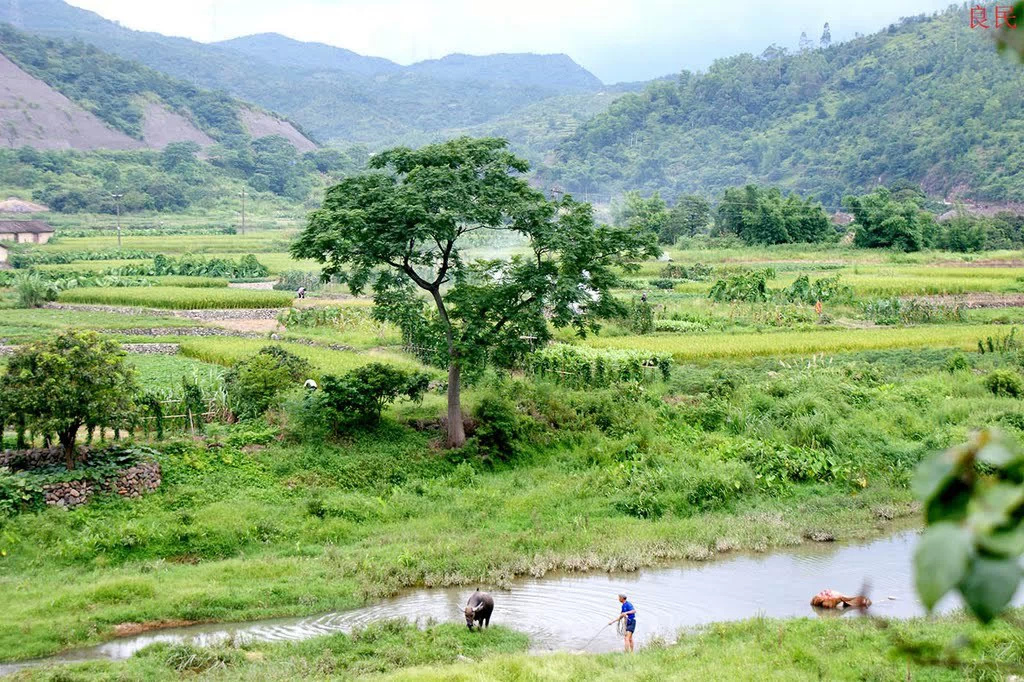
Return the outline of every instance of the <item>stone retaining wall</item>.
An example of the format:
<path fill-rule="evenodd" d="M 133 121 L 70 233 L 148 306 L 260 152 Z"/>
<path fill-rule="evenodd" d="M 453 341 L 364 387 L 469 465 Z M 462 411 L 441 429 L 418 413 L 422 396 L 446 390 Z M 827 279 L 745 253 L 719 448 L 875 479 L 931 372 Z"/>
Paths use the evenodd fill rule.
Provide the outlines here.
<path fill-rule="evenodd" d="M 162 475 L 159 463 L 154 460 L 145 460 L 120 471 L 115 477 L 101 483 L 94 483 L 87 480 L 70 481 L 43 485 L 43 492 L 45 504 L 72 508 L 87 502 L 96 491 L 108 491 L 129 498 L 137 498 L 149 492 L 155 491 L 161 485 Z"/>
<path fill-rule="evenodd" d="M 162 472 L 159 463 L 153 459 L 144 459 L 128 467 L 120 470 L 116 475 L 101 482 L 84 479 L 59 482 L 44 485 L 42 491 L 46 504 L 71 508 L 87 502 L 95 493 L 107 491 L 129 498 L 136 498 L 156 490 L 162 483 Z M 25 470 L 63 467 L 65 462 L 62 450 L 58 447 L 48 449 L 12 450 L 0 452 L 0 466 L 9 467 L 14 470 Z M 88 450 L 80 447 L 77 458 L 79 465 L 88 465 Z"/>
<path fill-rule="evenodd" d="M 56 466 L 64 466 L 65 460 L 62 449 L 58 446 L 47 449 L 43 448 L 24 450 L 10 450 L 0 451 L 0 466 L 8 467 L 14 470 L 25 470 L 46 468 Z M 77 461 L 84 465 L 88 463 L 89 452 L 88 448 L 82 447 L 77 450 Z"/>

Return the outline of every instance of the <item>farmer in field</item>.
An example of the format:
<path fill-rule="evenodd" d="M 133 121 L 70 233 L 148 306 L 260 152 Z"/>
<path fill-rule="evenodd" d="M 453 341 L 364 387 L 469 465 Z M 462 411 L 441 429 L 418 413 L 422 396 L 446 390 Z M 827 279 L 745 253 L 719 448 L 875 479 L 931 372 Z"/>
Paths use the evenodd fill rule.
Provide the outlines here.
<path fill-rule="evenodd" d="M 300 286 L 297 291 L 298 298 L 301 299 L 305 299 L 306 289 L 304 286 Z"/>
<path fill-rule="evenodd" d="M 636 626 L 635 615 L 636 611 L 633 605 L 627 599 L 626 595 L 619 593 L 618 599 L 621 605 L 621 612 L 618 617 L 611 620 L 608 625 L 625 619 L 624 646 L 624 651 L 632 653 L 634 650 L 633 634 Z"/>

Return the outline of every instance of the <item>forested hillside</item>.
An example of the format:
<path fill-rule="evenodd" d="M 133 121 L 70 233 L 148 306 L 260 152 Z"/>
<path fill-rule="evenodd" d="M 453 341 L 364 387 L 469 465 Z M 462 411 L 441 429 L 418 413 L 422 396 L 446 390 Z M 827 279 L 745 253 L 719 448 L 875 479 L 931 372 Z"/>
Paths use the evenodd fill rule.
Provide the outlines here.
<path fill-rule="evenodd" d="M 302 43 L 279 36 L 255 36 L 213 45 L 129 29 L 58 0 L 21 0 L 17 3 L 0 3 L 0 20 L 40 35 L 81 40 L 203 88 L 221 90 L 287 116 L 323 142 L 358 142 L 379 146 L 420 139 L 446 129 L 479 125 L 555 96 L 602 84 L 565 56 L 510 55 L 482 58 L 440 60 L 409 68 L 320 44 Z"/>
<path fill-rule="evenodd" d="M 909 18 L 876 34 L 838 45 L 791 54 L 773 47 L 760 56 L 743 55 L 717 61 L 706 74 L 682 73 L 676 81 L 652 84 L 643 93 L 621 97 L 605 112 L 585 122 L 561 147 L 560 159 L 543 173 L 547 182 L 558 182 L 572 192 L 660 191 L 670 198 L 687 191 L 717 196 L 725 187 L 754 182 L 810 192 L 834 207 L 845 193 L 903 179 L 922 184 L 930 195 L 1008 199 L 1024 192 L 1024 68 L 996 54 L 991 38 L 984 30 L 970 30 L 967 8 L 954 8 L 938 16 Z"/>
<path fill-rule="evenodd" d="M 167 142 L 190 140 L 201 144 L 215 141 L 232 143 L 250 135 L 260 119 L 277 117 L 260 112 L 223 93 L 204 90 L 141 65 L 109 54 L 93 46 L 80 42 L 45 39 L 16 30 L 8 24 L 0 24 L 0 52 L 27 73 L 59 92 L 103 121 L 111 128 L 133 138 L 146 141 L 146 115 L 158 115 L 149 105 L 153 104 L 184 118 L 183 124 L 193 126 L 206 135 L 201 138 L 193 134 L 147 146 L 164 146 Z M 316 147 L 300 135 L 291 141 L 303 152 Z M 28 107 L 32 108 L 32 94 L 20 93 Z"/>

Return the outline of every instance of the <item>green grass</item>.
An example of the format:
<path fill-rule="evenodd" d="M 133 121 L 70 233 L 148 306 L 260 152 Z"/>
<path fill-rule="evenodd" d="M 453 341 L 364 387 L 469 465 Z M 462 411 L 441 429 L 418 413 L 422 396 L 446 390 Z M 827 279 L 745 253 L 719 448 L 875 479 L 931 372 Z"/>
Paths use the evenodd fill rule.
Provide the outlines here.
<path fill-rule="evenodd" d="M 662 333 L 639 336 L 590 336 L 585 342 L 593 347 L 634 349 L 669 352 L 679 362 L 716 358 L 738 358 L 754 356 L 772 356 L 826 354 L 855 351 L 921 347 L 974 349 L 980 339 L 1008 334 L 1010 330 L 1003 326 L 989 325 L 931 325 L 905 328 L 849 329 L 832 328 L 819 330 L 728 333 L 721 332 L 678 335 Z"/>
<path fill-rule="evenodd" d="M 148 391 L 160 394 L 180 393 L 183 377 L 196 382 L 207 393 L 220 387 L 224 369 L 219 365 L 206 363 L 178 355 L 155 355 L 129 355 L 129 362 L 136 368 L 138 382 Z"/>
<path fill-rule="evenodd" d="M 68 290 L 60 293 L 58 300 L 62 303 L 95 304 L 169 309 L 266 308 L 288 307 L 295 296 L 291 292 L 267 290 L 254 290 L 231 288 L 212 288 L 190 289 L 166 286 L 149 287 L 111 288 L 82 288 Z"/>
<path fill-rule="evenodd" d="M 867 619 L 805 619 L 782 621 L 757 619 L 741 623 L 714 625 L 699 633 L 684 635 L 677 645 L 650 647 L 635 654 L 575 655 L 565 653 L 537 656 L 518 654 L 489 657 L 482 661 L 418 667 L 400 670 L 382 679 L 423 681 L 452 680 L 467 682 L 490 680 L 777 680 L 782 682 L 812 680 L 870 680 L 878 682 L 903 682 L 907 680 L 959 681 L 964 679 L 1002 681 L 1010 671 L 1020 674 L 1024 665 L 1024 640 L 1019 629 L 1003 622 L 987 629 L 964 619 L 952 617 L 933 622 L 922 620 L 891 623 L 887 629 Z M 932 657 L 950 651 L 962 662 L 962 666 L 924 665 L 897 653 L 900 640 L 915 644 Z M 959 651 L 951 645 L 960 636 L 968 643 Z"/>
<path fill-rule="evenodd" d="M 135 328 L 184 327 L 201 326 L 196 322 L 185 319 L 147 314 L 126 315 L 121 313 L 44 309 L 0 309 L 0 338 L 6 343 L 20 343 L 45 337 L 57 331 L 72 328 L 85 328 L 108 331 Z"/>
<path fill-rule="evenodd" d="M 435 625 L 422 630 L 393 621 L 375 624 L 350 635 L 337 634 L 295 643 L 250 643 L 240 647 L 220 646 L 204 650 L 187 645 L 156 644 L 123 663 L 101 662 L 63 666 L 58 670 L 28 670 L 17 678 L 25 680 L 174 680 L 201 674 L 205 679 L 278 681 L 302 679 L 348 680 L 376 674 L 383 680 L 465 680 L 720 680 L 733 679 L 799 681 L 811 679 L 888 681 L 923 680 L 1003 680 L 1024 666 L 1021 630 L 1003 621 L 986 628 L 957 615 L 932 621 L 918 620 L 888 622 L 886 628 L 867 619 L 849 618 L 796 619 L 787 621 L 761 619 L 714 625 L 683 635 L 677 643 L 655 643 L 632 654 L 527 654 L 525 636 L 497 626 L 474 634 L 459 625 Z M 913 659 L 900 652 L 904 642 L 918 646 L 924 652 L 951 652 L 959 664 L 938 665 Z M 956 647 L 951 644 L 959 638 L 967 644 Z"/>
<path fill-rule="evenodd" d="M 481 632 L 470 632 L 461 624 L 432 625 L 423 630 L 402 621 L 386 621 L 372 624 L 349 634 L 336 634 L 296 643 L 253 643 L 238 649 L 229 645 L 204 649 L 186 645 L 158 645 L 150 647 L 127 661 L 118 663 L 100 662 L 65 667 L 66 673 L 80 681 L 117 679 L 172 680 L 198 675 L 223 679 L 242 678 L 266 680 L 321 679 L 355 679 L 414 666 L 447 664 L 460 659 L 477 660 L 483 657 L 524 652 L 528 642 L 526 635 L 501 627 L 493 627 Z M 19 680 L 52 680 L 53 671 L 32 671 L 23 672 Z"/>

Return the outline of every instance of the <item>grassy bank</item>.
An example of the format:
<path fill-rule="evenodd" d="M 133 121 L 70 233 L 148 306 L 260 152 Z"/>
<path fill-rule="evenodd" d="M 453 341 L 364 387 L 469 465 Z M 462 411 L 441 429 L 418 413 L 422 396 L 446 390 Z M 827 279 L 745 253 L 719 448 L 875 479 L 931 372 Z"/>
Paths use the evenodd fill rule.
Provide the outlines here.
<path fill-rule="evenodd" d="M 906 481 L 920 457 L 964 438 L 970 427 L 996 423 L 1015 433 L 1024 422 L 1018 398 L 994 396 L 983 384 L 985 373 L 1008 362 L 1000 355 L 973 356 L 956 373 L 947 373 L 948 351 L 888 352 L 837 357 L 830 363 L 792 363 L 756 359 L 678 368 L 667 383 L 572 392 L 544 382 L 495 380 L 467 394 L 467 409 L 500 399 L 523 418 L 509 450 L 495 449 L 493 436 L 454 453 L 435 448 L 436 428 L 413 429 L 417 419 L 436 420 L 440 397 L 394 409 L 383 426 L 329 444 L 303 426 L 293 409 L 274 417 L 283 427 L 244 425 L 214 429 L 205 440 L 160 445 L 165 482 L 159 491 L 140 500 L 102 499 L 71 512 L 53 508 L 17 515 L 0 528 L 0 650 L 9 658 L 26 658 L 108 638 L 117 624 L 172 619 L 235 621 L 351 608 L 410 586 L 505 585 L 516 575 L 542 575 L 550 570 L 628 570 L 673 559 L 709 559 L 722 552 L 796 545 L 812 531 L 827 531 L 844 540 L 878 534 L 888 519 L 911 513 Z"/>
<path fill-rule="evenodd" d="M 187 645 L 153 645 L 125 662 L 97 662 L 47 670 L 25 670 L 15 677 L 20 680 L 74 679 L 84 682 L 127 679 L 172 680 L 199 674 L 205 679 L 236 680 L 354 679 L 377 673 L 384 680 L 448 681 L 531 680 L 726 680 L 862 680 L 901 682 L 908 680 L 1003 680 L 1024 668 L 1024 636 L 1016 626 L 1001 622 L 985 629 L 966 619 L 953 616 L 934 621 L 894 621 L 884 625 L 857 618 L 834 619 L 756 620 L 716 625 L 682 636 L 676 644 L 655 643 L 631 655 L 525 654 L 526 637 L 499 627 L 472 633 L 460 625 L 433 625 L 422 631 L 398 622 L 379 623 L 349 635 L 338 634 L 297 643 L 256 643 L 200 649 Z M 918 656 L 912 660 L 904 652 L 912 645 Z"/>

